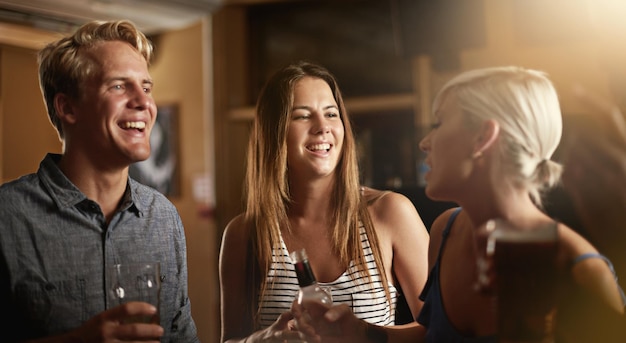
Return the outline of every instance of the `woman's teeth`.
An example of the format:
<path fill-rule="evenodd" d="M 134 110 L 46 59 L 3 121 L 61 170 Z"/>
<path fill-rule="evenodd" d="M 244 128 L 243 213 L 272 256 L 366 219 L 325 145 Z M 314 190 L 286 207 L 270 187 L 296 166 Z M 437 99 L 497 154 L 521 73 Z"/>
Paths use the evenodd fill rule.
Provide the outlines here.
<path fill-rule="evenodd" d="M 324 150 L 326 151 L 330 149 L 330 144 L 326 143 L 322 144 L 316 144 L 308 147 L 309 150 L 313 151 L 317 151 Z"/>
<path fill-rule="evenodd" d="M 142 121 L 137 121 L 139 122 L 125 122 L 120 125 L 123 129 L 145 129 L 146 125 L 146 123 Z"/>

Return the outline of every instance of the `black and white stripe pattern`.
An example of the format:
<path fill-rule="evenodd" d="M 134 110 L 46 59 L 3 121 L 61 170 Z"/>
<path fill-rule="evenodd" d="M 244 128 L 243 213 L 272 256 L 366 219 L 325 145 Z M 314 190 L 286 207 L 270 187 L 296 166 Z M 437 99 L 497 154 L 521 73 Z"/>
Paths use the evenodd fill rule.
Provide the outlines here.
<path fill-rule="evenodd" d="M 392 304 L 390 305 L 387 300 L 379 271 L 376 266 L 366 233 L 361 225 L 360 230 L 361 244 L 364 250 L 368 269 L 371 276 L 372 283 L 368 283 L 367 278 L 360 275 L 353 263 L 337 280 L 327 283 L 320 283 L 320 286 L 330 288 L 334 304 L 343 303 L 349 305 L 356 316 L 370 323 L 380 325 L 393 325 L 395 318 L 395 310 L 397 299 L 397 289 L 390 283 L 389 288 L 391 295 Z M 299 288 L 295 270 L 281 236 L 280 246 L 273 249 L 272 264 L 267 277 L 267 289 L 264 297 L 259 299 L 260 313 L 260 323 L 263 328 L 270 326 L 277 319 L 280 314 L 289 310 Z"/>

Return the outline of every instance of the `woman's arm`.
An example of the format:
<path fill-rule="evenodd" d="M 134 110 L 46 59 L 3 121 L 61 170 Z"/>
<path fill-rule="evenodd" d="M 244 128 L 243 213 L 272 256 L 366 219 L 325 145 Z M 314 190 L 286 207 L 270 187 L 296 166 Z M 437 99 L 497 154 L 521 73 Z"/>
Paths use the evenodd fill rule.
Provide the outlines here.
<path fill-rule="evenodd" d="M 238 342 L 232 339 L 238 337 L 245 337 L 252 333 L 254 327 L 254 323 L 249 306 L 250 306 L 251 297 L 246 291 L 246 265 L 247 251 L 249 235 L 244 224 L 242 214 L 232 220 L 227 226 L 224 232 L 220 250 L 219 265 L 221 312 L 221 341 Z"/>
<path fill-rule="evenodd" d="M 565 288 L 565 292 L 561 292 L 557 317 L 557 332 L 569 342 L 626 342 L 626 317 L 624 317 L 624 304 L 615 277 L 606 261 L 599 255 L 597 250 L 580 235 L 564 225 L 559 225 L 561 256 L 571 281 L 569 287 Z M 592 257 L 577 261 L 576 257 L 587 255 Z"/>
<path fill-rule="evenodd" d="M 227 226 L 224 232 L 220 252 L 219 267 L 221 302 L 221 341 L 232 343 L 279 342 L 292 339 L 302 339 L 302 334 L 298 331 L 292 329 L 289 324 L 293 317 L 290 312 L 282 313 L 270 327 L 262 330 L 255 331 L 254 312 L 256 308 L 250 305 L 257 301 L 250 290 L 251 281 L 247 267 L 248 259 L 255 258 L 249 255 L 249 228 L 245 225 L 242 214 L 232 220 Z"/>
<path fill-rule="evenodd" d="M 572 229 L 564 225 L 559 225 L 559 235 L 561 254 L 561 259 L 571 274 L 571 278 L 576 285 L 595 297 L 606 306 L 621 314 L 624 312 L 624 304 L 619 290 L 619 286 L 609 265 L 604 259 L 600 258 L 600 254 L 593 245 Z M 577 260 L 577 258 L 586 254 L 595 257 Z"/>
<path fill-rule="evenodd" d="M 417 316 L 423 304 L 419 297 L 420 293 L 425 285 L 428 274 L 428 255 L 429 235 L 417 211 L 411 201 L 406 197 L 398 193 L 389 192 L 372 204 L 370 210 L 376 231 L 382 244 L 387 241 L 391 247 L 382 251 L 391 251 L 391 269 L 386 266 L 393 274 L 399 283 L 414 318 Z"/>

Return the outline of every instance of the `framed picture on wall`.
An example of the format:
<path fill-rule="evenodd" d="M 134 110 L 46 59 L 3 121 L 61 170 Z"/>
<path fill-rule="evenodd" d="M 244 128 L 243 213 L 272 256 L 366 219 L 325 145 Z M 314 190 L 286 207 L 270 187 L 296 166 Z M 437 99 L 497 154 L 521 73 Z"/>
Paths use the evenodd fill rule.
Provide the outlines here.
<path fill-rule="evenodd" d="M 130 176 L 137 181 L 154 188 L 168 197 L 174 197 L 180 195 L 179 165 L 179 153 L 178 106 L 174 104 L 172 105 L 158 105 L 157 119 L 150 135 L 151 151 L 151 156 L 146 160 L 132 164 L 129 169 Z"/>

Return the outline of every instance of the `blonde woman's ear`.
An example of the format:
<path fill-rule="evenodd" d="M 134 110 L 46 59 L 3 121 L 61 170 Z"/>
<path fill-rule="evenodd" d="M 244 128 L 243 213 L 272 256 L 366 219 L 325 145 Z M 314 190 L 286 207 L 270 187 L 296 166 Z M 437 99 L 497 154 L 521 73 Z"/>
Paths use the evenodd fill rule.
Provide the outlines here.
<path fill-rule="evenodd" d="M 472 157 L 476 159 L 482 157 L 485 151 L 489 150 L 493 146 L 499 135 L 500 126 L 497 121 L 491 119 L 483 122 L 479 130 L 475 144 L 474 152 Z"/>

